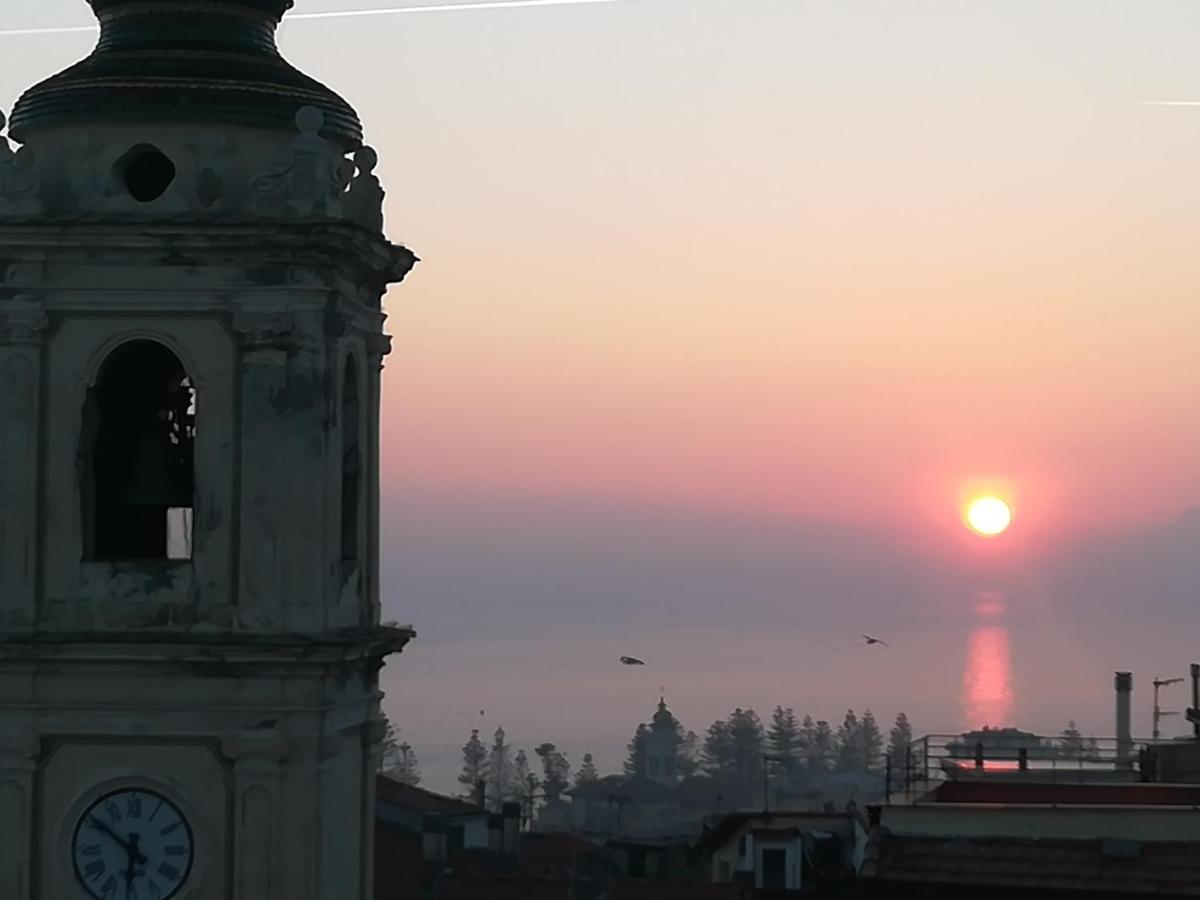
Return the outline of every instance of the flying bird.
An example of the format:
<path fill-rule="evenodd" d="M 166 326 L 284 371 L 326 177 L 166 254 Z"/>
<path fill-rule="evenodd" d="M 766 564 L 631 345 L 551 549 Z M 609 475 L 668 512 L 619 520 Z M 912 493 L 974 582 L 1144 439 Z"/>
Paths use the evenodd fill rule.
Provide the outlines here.
<path fill-rule="evenodd" d="M 623 665 L 630 666 L 634 666 L 645 665 L 644 661 L 635 657 L 627 656 L 621 656 L 620 661 Z"/>
<path fill-rule="evenodd" d="M 879 644 L 886 647 L 891 647 L 887 642 L 869 635 L 863 634 L 862 636 L 868 645 L 872 645 Z"/>

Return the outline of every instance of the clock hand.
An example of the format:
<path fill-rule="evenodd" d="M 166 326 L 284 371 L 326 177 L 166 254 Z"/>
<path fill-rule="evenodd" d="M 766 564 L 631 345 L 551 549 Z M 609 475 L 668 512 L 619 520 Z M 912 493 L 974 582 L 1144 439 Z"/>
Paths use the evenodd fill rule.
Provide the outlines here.
<path fill-rule="evenodd" d="M 147 857 L 139 852 L 139 847 L 140 835 L 136 833 L 131 833 L 131 844 L 130 848 L 131 860 L 142 865 L 146 864 L 148 861 Z"/>
<path fill-rule="evenodd" d="M 127 852 L 131 851 L 129 843 L 120 837 L 114 830 L 101 820 L 94 815 L 89 816 L 92 825 L 112 839 Z"/>
<path fill-rule="evenodd" d="M 136 855 L 138 862 L 143 863 L 147 862 L 147 858 L 136 850 L 136 839 L 132 845 L 127 841 L 121 838 L 114 830 L 101 820 L 91 814 L 90 820 L 94 826 L 103 833 L 110 837 L 123 849 L 130 854 Z"/>
<path fill-rule="evenodd" d="M 133 832 L 130 836 L 130 844 L 128 850 L 128 863 L 125 874 L 126 882 L 126 900 L 129 900 L 129 896 L 131 892 L 133 880 L 135 876 L 135 862 L 140 856 L 140 861 L 144 863 L 147 859 L 138 852 L 139 835 Z"/>

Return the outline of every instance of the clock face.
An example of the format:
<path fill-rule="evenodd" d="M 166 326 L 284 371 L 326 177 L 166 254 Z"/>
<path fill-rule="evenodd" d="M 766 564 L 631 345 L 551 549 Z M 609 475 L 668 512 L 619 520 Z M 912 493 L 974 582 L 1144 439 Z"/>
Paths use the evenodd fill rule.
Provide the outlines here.
<path fill-rule="evenodd" d="M 76 877 L 89 895 L 97 900 L 167 900 L 182 888 L 191 869 L 194 848 L 191 828 L 181 811 L 162 795 L 143 789 L 120 789 L 99 798 L 84 812 L 75 828 L 72 855 Z"/>

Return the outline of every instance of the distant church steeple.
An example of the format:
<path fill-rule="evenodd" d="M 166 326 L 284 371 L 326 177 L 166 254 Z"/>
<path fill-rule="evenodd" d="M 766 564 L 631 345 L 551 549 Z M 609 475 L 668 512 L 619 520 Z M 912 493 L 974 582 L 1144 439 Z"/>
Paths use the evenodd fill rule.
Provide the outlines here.
<path fill-rule="evenodd" d="M 665 701 L 665 696 L 661 695 L 656 711 L 653 715 L 646 739 L 647 775 L 650 779 L 668 786 L 676 784 L 680 780 L 679 763 L 679 752 L 682 741 L 682 730 L 678 721 L 670 711 Z"/>

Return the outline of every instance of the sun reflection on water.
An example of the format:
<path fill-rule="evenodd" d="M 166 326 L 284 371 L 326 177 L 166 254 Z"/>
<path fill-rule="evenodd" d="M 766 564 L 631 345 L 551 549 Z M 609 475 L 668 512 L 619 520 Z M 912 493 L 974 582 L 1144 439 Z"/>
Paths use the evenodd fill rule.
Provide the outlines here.
<path fill-rule="evenodd" d="M 1004 625 L 993 621 L 976 627 L 970 635 L 966 665 L 963 676 L 962 699 L 967 729 L 975 729 L 987 726 L 1004 727 L 1012 724 L 1011 719 L 1014 703 L 1010 649 L 1007 629 Z M 980 619 L 997 619 L 1002 608 L 999 600 L 990 597 L 980 602 Z"/>

